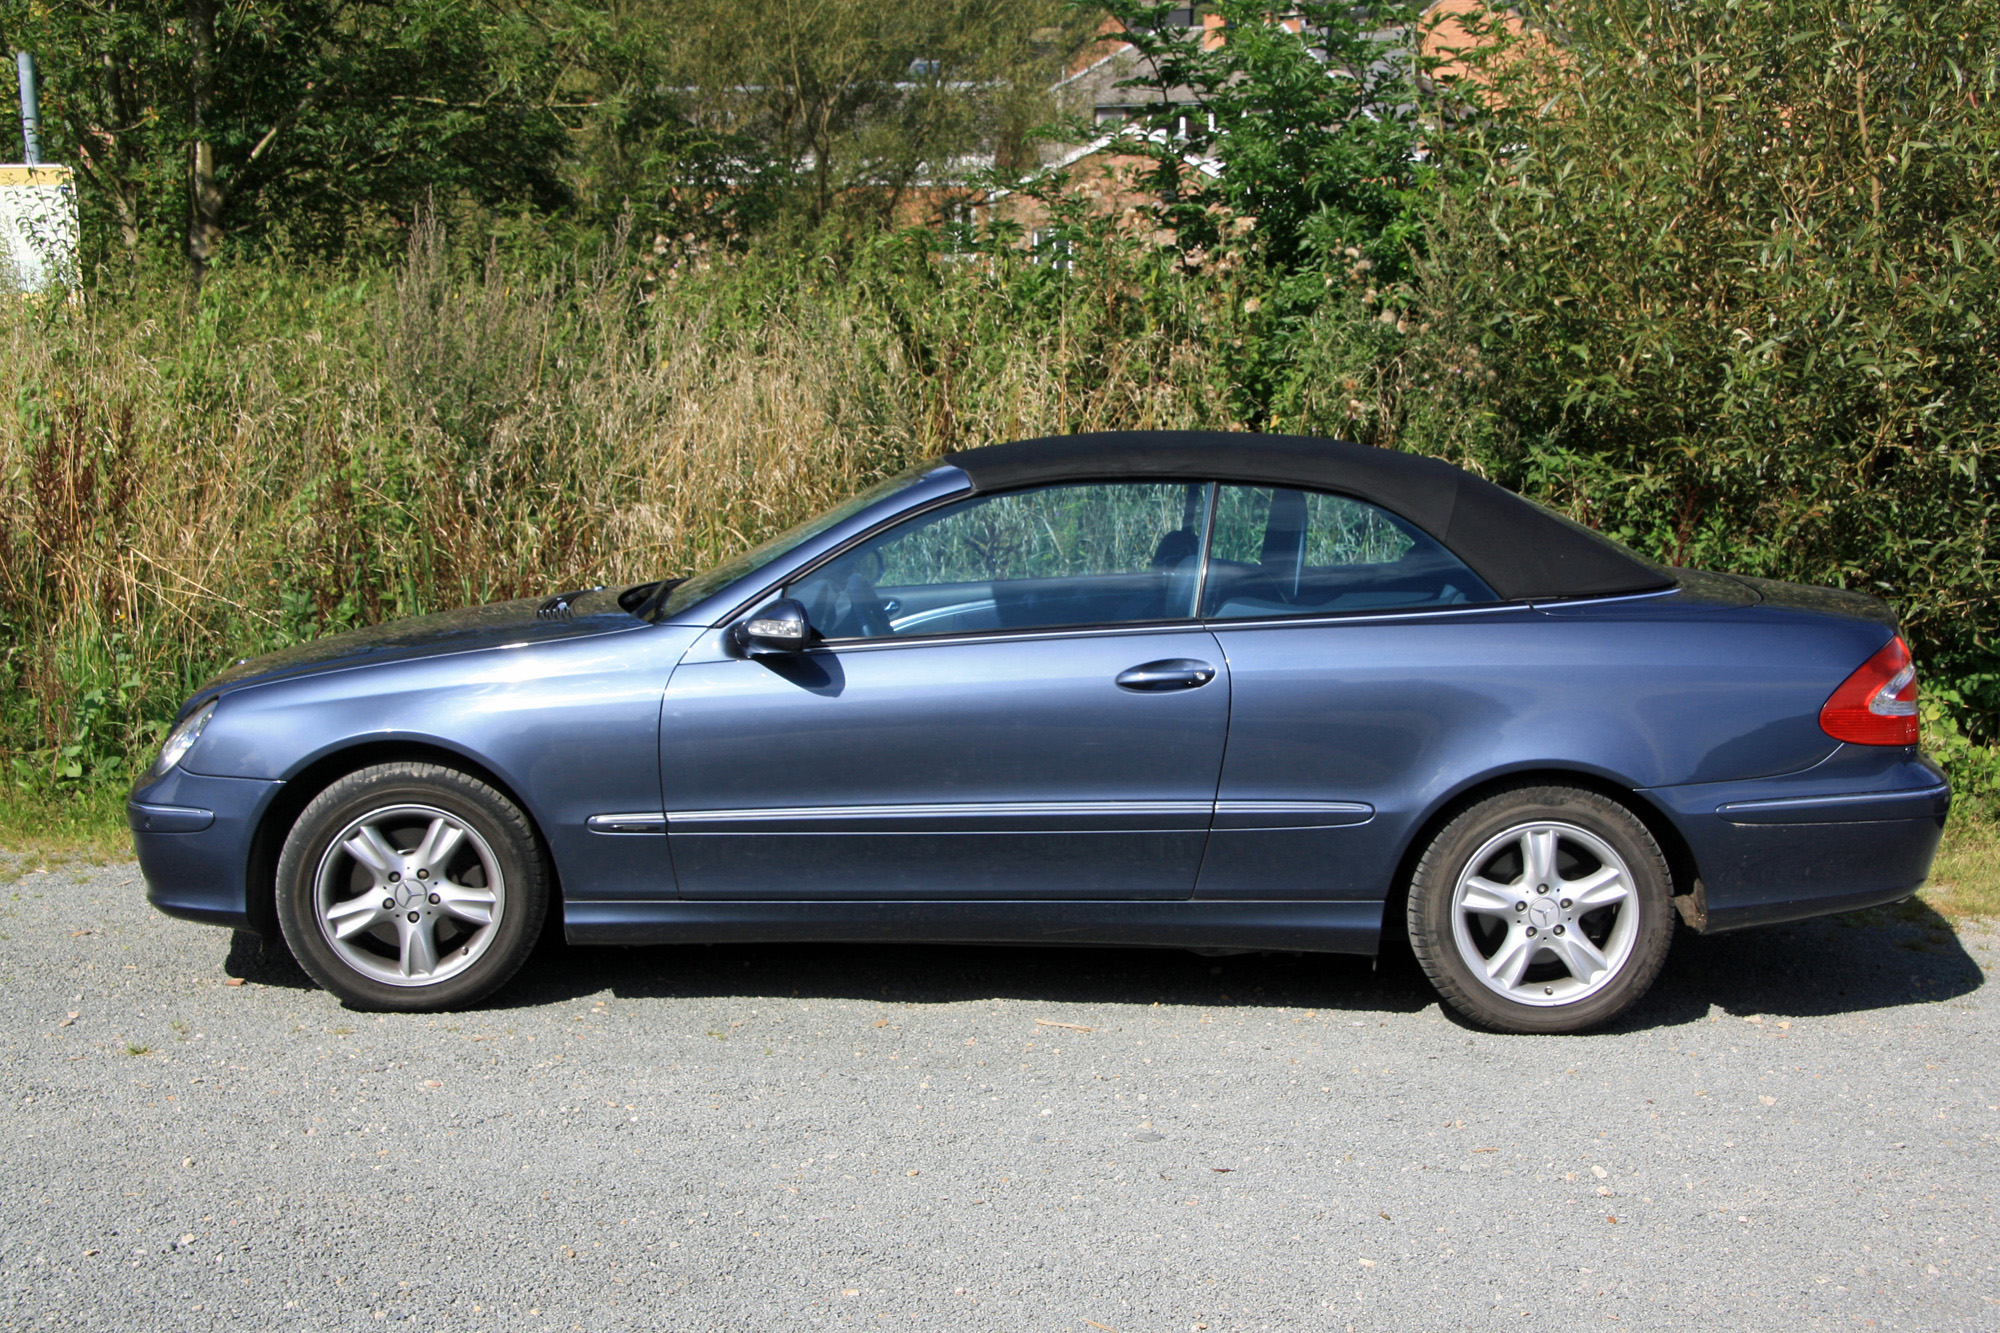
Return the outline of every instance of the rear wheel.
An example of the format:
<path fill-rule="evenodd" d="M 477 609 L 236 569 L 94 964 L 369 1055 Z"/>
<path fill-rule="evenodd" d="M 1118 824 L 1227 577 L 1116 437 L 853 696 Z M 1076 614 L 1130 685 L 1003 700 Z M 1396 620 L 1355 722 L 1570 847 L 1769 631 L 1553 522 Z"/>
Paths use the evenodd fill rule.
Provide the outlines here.
<path fill-rule="evenodd" d="M 1428 847 L 1412 879 L 1407 918 L 1413 952 L 1442 997 L 1469 1020 L 1498 1030 L 1528 1033 L 1571 1032 L 1602 1024 L 1643 996 L 1662 967 L 1673 930 L 1670 871 L 1654 838 L 1632 811 L 1599 793 L 1568 787 L 1536 786 L 1497 793 L 1453 819 Z"/>
<path fill-rule="evenodd" d="M 511 978 L 532 951 L 546 912 L 550 874 L 527 817 L 493 787 L 457 770 L 420 762 L 367 767 L 334 783 L 302 811 L 282 851 L 277 876 L 277 909 L 284 937 L 303 969 L 348 1005 L 366 1009 L 419 1011 L 455 1008 L 473 1003 Z"/>

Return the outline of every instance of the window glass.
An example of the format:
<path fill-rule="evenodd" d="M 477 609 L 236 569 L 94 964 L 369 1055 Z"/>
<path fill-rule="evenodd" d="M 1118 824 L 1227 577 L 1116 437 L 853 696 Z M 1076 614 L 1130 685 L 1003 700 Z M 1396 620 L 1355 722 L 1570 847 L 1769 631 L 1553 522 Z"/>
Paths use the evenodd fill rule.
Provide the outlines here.
<path fill-rule="evenodd" d="M 973 498 L 924 515 L 852 548 L 785 590 L 805 606 L 814 629 L 830 639 L 950 633 L 1191 618 L 1200 572 L 1200 534 L 1207 515 L 1209 483 L 1168 482 L 1065 485 Z"/>
<path fill-rule="evenodd" d="M 1470 604 L 1498 601 L 1488 586 L 1434 540 L 1404 520 L 1370 504 L 1347 497 L 1309 491 L 1226 485 L 1218 494 L 1212 550 L 1203 603 L 1203 617 L 1219 619 Z"/>

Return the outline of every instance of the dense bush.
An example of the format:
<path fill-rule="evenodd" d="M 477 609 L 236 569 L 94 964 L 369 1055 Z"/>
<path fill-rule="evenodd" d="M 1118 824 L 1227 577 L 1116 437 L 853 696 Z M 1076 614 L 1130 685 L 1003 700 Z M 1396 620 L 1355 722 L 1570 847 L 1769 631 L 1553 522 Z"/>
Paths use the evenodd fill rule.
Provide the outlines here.
<path fill-rule="evenodd" d="M 1947 0 L 1924 6 L 1858 0 L 1597 0 L 1587 5 L 1522 4 L 1528 32 L 1485 65 L 1495 115 L 1446 140 L 1467 183 L 1443 205 L 1405 322 L 1425 327 L 1402 365 L 1455 405 L 1443 413 L 1429 394 L 1401 442 L 1458 455 L 1506 484 L 1547 498 L 1662 560 L 1873 591 L 1895 602 L 1928 676 L 1946 686 L 1978 740 L 2000 740 L 2000 488 L 2000 7 L 1991 0 Z"/>

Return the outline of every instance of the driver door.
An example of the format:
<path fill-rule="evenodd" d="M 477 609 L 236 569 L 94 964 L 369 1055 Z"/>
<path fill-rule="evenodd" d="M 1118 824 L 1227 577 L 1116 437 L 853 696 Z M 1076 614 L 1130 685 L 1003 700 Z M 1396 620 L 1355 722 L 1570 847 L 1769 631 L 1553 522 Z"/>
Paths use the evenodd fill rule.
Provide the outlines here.
<path fill-rule="evenodd" d="M 819 640 L 805 651 L 747 658 L 732 648 L 727 625 L 708 633 L 674 672 L 665 700 L 661 752 L 670 845 L 682 896 L 723 899 L 1174 899 L 1191 897 L 1212 815 L 1228 716 L 1229 681 L 1217 640 L 1193 620 L 1208 484 L 1147 482 L 1061 486 L 965 500 L 919 516 L 838 555 L 782 591 L 805 606 Z"/>

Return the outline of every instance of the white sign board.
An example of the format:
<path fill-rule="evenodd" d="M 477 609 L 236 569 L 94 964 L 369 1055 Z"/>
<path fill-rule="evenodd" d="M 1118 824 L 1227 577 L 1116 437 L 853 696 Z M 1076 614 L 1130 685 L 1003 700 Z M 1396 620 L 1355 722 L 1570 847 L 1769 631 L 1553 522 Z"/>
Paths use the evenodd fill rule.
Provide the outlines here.
<path fill-rule="evenodd" d="M 54 286 L 74 287 L 77 279 L 76 258 L 80 231 L 73 171 L 65 166 L 0 165 L 0 291 L 35 292 Z"/>

